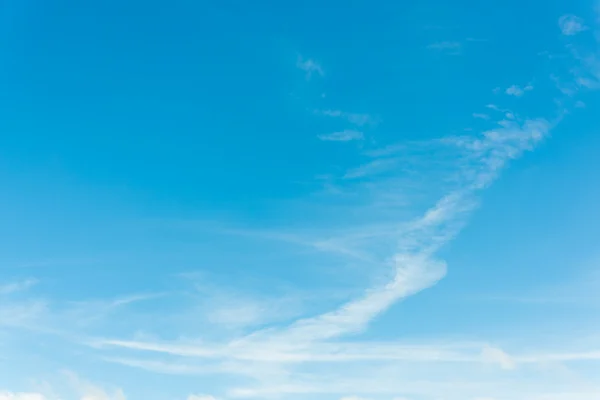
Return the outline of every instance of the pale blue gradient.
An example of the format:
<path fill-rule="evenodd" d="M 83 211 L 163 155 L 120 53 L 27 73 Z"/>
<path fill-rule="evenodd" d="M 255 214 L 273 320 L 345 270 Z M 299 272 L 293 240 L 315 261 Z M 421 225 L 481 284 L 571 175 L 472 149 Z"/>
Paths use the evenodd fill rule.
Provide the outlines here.
<path fill-rule="evenodd" d="M 592 400 L 600 399 L 600 224 L 600 157 L 600 5 L 588 0 L 525 3 L 516 1 L 471 2 L 315 1 L 102 1 L 98 2 L 5 0 L 0 10 L 0 400 L 224 400 L 243 398 L 362 400 Z"/>

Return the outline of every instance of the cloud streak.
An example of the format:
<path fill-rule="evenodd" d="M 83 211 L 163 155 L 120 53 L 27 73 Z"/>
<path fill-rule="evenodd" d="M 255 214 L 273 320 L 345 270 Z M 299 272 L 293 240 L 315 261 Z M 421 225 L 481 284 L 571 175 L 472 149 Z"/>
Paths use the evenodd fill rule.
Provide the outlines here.
<path fill-rule="evenodd" d="M 428 145 L 451 149 L 461 155 L 455 169 L 457 183 L 453 189 L 446 193 L 419 217 L 386 225 L 384 231 L 369 234 L 388 238 L 396 244 L 384 263 L 391 271 L 391 277 L 387 283 L 368 288 L 359 296 L 330 311 L 310 317 L 300 319 L 286 326 L 276 326 L 258 330 L 226 342 L 202 345 L 179 342 L 152 342 L 106 339 L 97 340 L 91 344 L 97 349 L 119 348 L 200 360 L 200 364 L 178 365 L 183 371 L 203 373 L 198 367 L 203 366 L 219 373 L 250 375 L 256 382 L 255 386 L 232 388 L 230 394 L 235 397 L 259 397 L 270 395 L 321 393 L 361 393 L 349 377 L 330 378 L 341 382 L 334 391 L 310 373 L 305 380 L 290 373 L 303 364 L 363 363 L 368 361 L 382 363 L 439 363 L 475 365 L 485 363 L 509 370 L 523 364 L 542 361 L 538 356 L 512 356 L 497 348 L 484 343 L 443 346 L 420 346 L 413 344 L 361 342 L 346 341 L 350 337 L 365 331 L 374 320 L 399 301 L 432 287 L 446 275 L 447 264 L 436 256 L 437 252 L 460 232 L 470 214 L 477 205 L 477 193 L 491 184 L 510 160 L 517 158 L 548 136 L 553 124 L 545 119 L 527 119 L 520 124 L 515 121 L 477 135 L 447 137 Z M 377 381 L 380 393 L 403 394 L 400 385 Z M 256 366 L 250 371 L 244 368 L 230 368 L 232 363 L 251 362 Z M 156 365 L 128 360 L 128 365 L 156 370 Z M 427 393 L 423 387 L 414 387 L 412 393 Z M 386 156 L 373 161 L 388 160 Z M 278 372 L 273 379 L 273 368 Z M 162 364 L 162 371 L 169 368 Z"/>
<path fill-rule="evenodd" d="M 340 118 L 345 120 L 351 124 L 361 127 L 367 125 L 373 125 L 377 124 L 378 120 L 370 115 L 368 114 L 354 113 L 346 112 L 339 110 L 316 110 L 315 113 L 319 115 L 336 118 Z"/>
<path fill-rule="evenodd" d="M 511 161 L 532 150 L 548 136 L 562 115 L 552 118 L 524 118 L 508 109 L 489 104 L 488 108 L 502 115 L 473 113 L 471 117 L 487 121 L 492 128 L 471 135 L 445 136 L 418 142 L 404 142 L 365 151 L 365 161 L 339 170 L 333 179 L 353 201 L 344 215 L 344 222 L 332 229 L 315 229 L 308 238 L 304 233 L 274 234 L 270 237 L 348 259 L 379 278 L 375 284 L 366 284 L 333 306 L 311 312 L 285 313 L 289 305 L 281 299 L 258 300 L 233 296 L 192 309 L 192 317 L 207 325 L 222 328 L 226 335 L 201 336 L 205 326 L 193 337 L 166 338 L 154 332 L 131 336 L 110 334 L 81 339 L 81 343 L 97 353 L 106 362 L 169 375 L 207 375 L 220 374 L 246 378 L 229 385 L 226 397 L 259 398 L 271 396 L 332 394 L 347 400 L 358 400 L 382 395 L 412 398 L 540 400 L 595 400 L 600 390 L 592 384 L 577 392 L 572 384 L 552 379 L 532 379 L 544 367 L 600 360 L 600 351 L 591 346 L 583 351 L 539 351 L 507 350 L 493 343 L 451 340 L 423 343 L 412 340 L 375 340 L 361 335 L 378 319 L 398 303 L 436 286 L 446 275 L 449 268 L 439 252 L 458 235 L 478 205 L 480 193 L 494 182 Z M 345 142 L 364 139 L 361 127 L 377 125 L 378 119 L 369 115 L 331 109 L 314 112 L 321 116 L 339 119 L 355 128 L 317 136 L 320 140 Z M 23 327 L 48 309 L 44 302 L 21 308 L 12 304 L 0 306 L 0 321 L 21 321 L 10 326 Z M 108 392 L 72 376 L 72 381 L 83 398 L 93 400 L 125 400 L 125 395 L 118 388 Z M 397 212 L 406 197 L 422 181 L 427 185 L 427 197 L 404 214 Z M 109 310 L 153 298 L 143 295 L 126 297 L 97 305 L 103 317 L 109 319 Z M 579 87 L 594 87 L 595 57 L 580 57 L 585 73 L 577 76 Z M 580 19 L 565 15 L 559 23 L 563 34 L 571 36 L 586 29 Z M 308 76 L 324 76 L 322 67 L 313 60 L 299 58 L 297 66 Z M 432 51 L 459 52 L 462 46 L 457 42 L 441 42 L 428 46 Z M 25 282 L 0 286 L 0 294 L 11 294 L 29 288 Z M 534 87 L 513 85 L 503 90 L 506 95 L 520 97 Z M 37 394 L 5 393 L 7 400 L 39 400 L 44 398 L 14 397 Z M 216 400 L 211 395 L 192 395 L 187 400 Z M 90 313 L 89 304 L 85 304 L 70 317 Z M 492 380 L 490 371 L 502 374 L 500 380 Z M 427 167 L 415 172 L 414 164 Z"/>
<path fill-rule="evenodd" d="M 323 141 L 329 141 L 346 142 L 350 141 L 363 140 L 364 136 L 362 132 L 355 130 L 348 129 L 341 131 L 328 134 L 320 135 L 319 134 L 318 138 Z"/>
<path fill-rule="evenodd" d="M 3 285 L 0 285 L 0 295 L 7 295 L 28 290 L 34 286 L 39 282 L 34 279 L 28 279 L 23 281 L 11 283 Z"/>

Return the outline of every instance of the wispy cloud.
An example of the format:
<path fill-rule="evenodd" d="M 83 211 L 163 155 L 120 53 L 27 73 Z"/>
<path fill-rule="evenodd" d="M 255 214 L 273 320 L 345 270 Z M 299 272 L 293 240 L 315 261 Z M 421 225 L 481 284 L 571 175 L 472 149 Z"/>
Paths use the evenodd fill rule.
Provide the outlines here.
<path fill-rule="evenodd" d="M 0 400 L 47 400 L 46 397 L 39 393 L 17 392 L 8 392 L 0 392 Z"/>
<path fill-rule="evenodd" d="M 501 349 L 489 346 L 486 346 L 482 351 L 482 357 L 485 362 L 494 363 L 500 365 L 504 369 L 513 369 L 517 366 L 515 360 L 505 352 Z"/>
<path fill-rule="evenodd" d="M 83 399 L 96 400 L 127 400 L 122 390 L 118 388 L 107 390 L 81 378 L 76 374 L 70 371 L 62 372 L 66 377 L 72 389 L 77 395 L 79 397 Z"/>
<path fill-rule="evenodd" d="M 442 52 L 446 54 L 453 55 L 457 55 L 461 53 L 462 49 L 462 43 L 455 41 L 443 41 L 439 42 L 436 42 L 428 45 L 427 48 L 431 50 L 436 51 Z"/>
<path fill-rule="evenodd" d="M 577 16 L 571 14 L 567 14 L 560 17 L 558 23 L 560 28 L 563 35 L 572 36 L 577 34 L 588 29 L 585 25 L 584 20 Z"/>
<path fill-rule="evenodd" d="M 61 374 L 62 378 L 61 382 L 66 380 L 67 386 L 61 396 L 57 394 L 47 382 L 42 385 L 35 386 L 43 386 L 34 392 L 20 392 L 0 391 L 0 400 L 55 400 L 70 399 L 93 400 L 127 400 L 121 389 L 106 390 L 88 381 L 82 379 L 76 374 L 70 371 L 65 371 Z M 60 387 L 66 386 L 61 383 Z"/>
<path fill-rule="evenodd" d="M 344 130 L 342 131 L 336 132 L 328 134 L 320 135 L 319 134 L 318 138 L 323 141 L 338 141 L 345 142 L 350 141 L 361 140 L 365 138 L 362 132 L 355 130 Z"/>
<path fill-rule="evenodd" d="M 360 295 L 334 309 L 312 317 L 299 319 L 287 326 L 272 326 L 225 342 L 200 345 L 194 343 L 124 340 L 97 340 L 93 346 L 100 348 L 118 348 L 166 354 L 171 356 L 230 363 L 251 362 L 255 366 L 251 370 L 233 368 L 224 373 L 250 375 L 256 382 L 254 386 L 231 388 L 230 396 L 247 397 L 308 393 L 363 394 L 373 393 L 406 394 L 441 393 L 441 389 L 424 388 L 408 380 L 392 383 L 391 373 L 385 373 L 375 380 L 377 389 L 360 387 L 365 384 L 354 375 L 330 376 L 324 381 L 318 377 L 319 368 L 314 369 L 314 374 L 291 374 L 295 367 L 306 363 L 317 364 L 343 363 L 364 361 L 405 363 L 409 362 L 478 364 L 489 363 L 508 369 L 541 358 L 509 355 L 496 347 L 485 344 L 456 344 L 448 346 L 344 341 L 347 337 L 365 330 L 379 316 L 397 302 L 432 287 L 445 276 L 447 267 L 444 261 L 435 256 L 438 250 L 456 236 L 477 204 L 476 193 L 491 184 L 508 162 L 531 149 L 549 133 L 552 124 L 544 119 L 529 119 L 520 124 L 516 122 L 478 135 L 463 137 L 448 137 L 437 142 L 437 146 L 450 147 L 465 154 L 457 166 L 460 182 L 456 187 L 445 194 L 420 216 L 408 221 L 398 221 L 395 227 L 386 226 L 385 231 L 376 234 L 390 237 L 396 244 L 386 257 L 391 277 L 387 283 L 368 288 Z M 355 176 L 368 176 L 370 170 L 383 167 L 375 163 L 355 172 Z M 464 389 L 461 393 L 475 393 L 475 389 Z M 184 368 L 192 372 L 194 363 Z M 373 160 L 385 164 L 386 158 Z"/>
<path fill-rule="evenodd" d="M 23 328 L 32 328 L 36 327 L 38 323 L 48 312 L 48 306 L 47 302 L 40 300 L 27 300 L 20 302 L 4 302 L 0 303 L 0 327 L 5 326 Z"/>
<path fill-rule="evenodd" d="M 340 118 L 346 120 L 350 123 L 357 126 L 362 126 L 370 124 L 376 124 L 379 120 L 368 114 L 358 113 L 354 113 L 346 112 L 339 110 L 315 110 L 316 114 L 325 116 L 329 117 Z"/>
<path fill-rule="evenodd" d="M 526 85 L 528 86 L 522 87 L 521 87 L 517 85 L 513 85 L 507 88 L 505 91 L 506 94 L 512 96 L 519 97 L 524 96 L 525 92 L 533 90 L 533 86 L 530 84 Z"/>
<path fill-rule="evenodd" d="M 524 90 L 519 87 L 520 86 L 514 85 L 506 89 L 505 92 L 508 95 L 510 95 L 518 97 L 522 96 L 524 94 Z"/>
<path fill-rule="evenodd" d="M 421 143 L 406 142 L 367 152 L 368 159 L 338 174 L 335 183 L 362 195 L 354 197 L 342 224 L 311 233 L 272 234 L 277 239 L 351 257 L 358 265 L 379 277 L 335 304 L 312 312 L 278 314 L 293 308 L 282 299 L 230 294 L 217 300 L 210 292 L 205 307 L 192 307 L 190 314 L 202 326 L 190 335 L 162 336 L 161 331 L 139 334 L 140 327 L 133 323 L 133 334 L 98 333 L 93 339 L 81 340 L 105 361 L 165 374 L 195 375 L 224 374 L 243 378 L 228 386 L 227 397 L 264 398 L 270 396 L 300 395 L 306 397 L 323 394 L 347 400 L 365 400 L 381 396 L 410 399 L 414 398 L 538 400 L 597 400 L 600 391 L 597 386 L 574 387 L 571 383 L 547 378 L 541 366 L 600 360 L 600 352 L 593 345 L 583 351 L 512 349 L 481 341 L 395 339 L 387 342 L 367 337 L 356 337 L 396 304 L 433 287 L 445 277 L 448 269 L 441 252 L 460 232 L 477 206 L 481 192 L 494 182 L 508 164 L 534 148 L 549 135 L 559 117 L 526 118 L 515 112 L 489 104 L 490 114 L 474 113 L 472 117 L 489 120 L 495 128 L 463 136 L 444 136 Z M 423 175 L 435 182 L 426 181 L 428 194 L 408 213 L 398 213 L 388 200 L 403 197 L 420 183 Z M 105 390 L 74 378 L 79 396 L 85 399 L 124 400 L 126 396 L 118 389 Z M 376 122 L 370 115 L 327 110 L 317 111 L 320 115 L 343 119 L 356 127 Z M 0 308 L 0 322 L 29 313 L 36 317 L 47 305 L 40 303 L 39 309 Z M 146 299 L 142 294 L 100 303 L 99 310 L 112 309 Z M 428 167 L 406 185 L 400 169 L 413 161 Z M 357 140 L 359 131 L 348 130 L 318 137 L 322 140 Z M 299 59 L 299 68 L 310 74 L 322 75 L 322 69 L 314 61 Z M 206 337 L 206 330 L 215 326 L 240 328 L 232 333 Z M 362 212 L 368 207 L 381 209 L 383 203 L 386 218 L 381 222 Z M 430 46 L 431 50 L 460 51 L 460 44 L 444 42 Z M 505 90 L 506 94 L 519 97 L 534 87 L 513 85 Z M 210 395 L 190 395 L 187 400 L 215 400 Z M 9 393 L 11 400 L 37 400 L 41 398 L 21 398 Z M 81 310 L 92 310 L 87 303 Z M 412 321 L 398 320 L 404 325 Z"/>
<path fill-rule="evenodd" d="M 25 291 L 29 289 L 38 283 L 38 281 L 34 279 L 28 279 L 23 281 L 10 283 L 4 285 L 0 285 L 0 295 L 6 295 L 18 292 Z"/>
<path fill-rule="evenodd" d="M 86 342 L 101 354 L 110 349 L 111 356 L 101 358 L 107 361 L 158 373 L 188 375 L 223 374 L 247 377 L 246 384 L 233 386 L 228 394 L 232 397 L 262 397 L 271 395 L 331 393 L 339 397 L 351 392 L 363 396 L 376 394 L 397 395 L 438 395 L 457 382 L 452 380 L 422 384 L 423 376 L 412 376 L 400 381 L 394 380 L 402 370 L 416 363 L 440 369 L 447 374 L 459 364 L 469 371 L 478 371 L 483 363 L 506 369 L 543 361 L 544 356 L 511 354 L 485 343 L 433 343 L 429 344 L 351 340 L 352 335 L 365 331 L 375 319 L 400 301 L 436 285 L 446 275 L 447 265 L 438 255 L 439 250 L 458 234 L 477 204 L 477 193 L 492 183 L 509 161 L 532 149 L 548 135 L 553 123 L 541 118 L 517 122 L 475 135 L 445 137 L 432 141 L 423 153 L 423 143 L 405 143 L 400 147 L 404 153 L 433 162 L 430 154 L 450 152 L 455 155 L 453 169 L 441 168 L 454 182 L 450 190 L 446 190 L 423 212 L 410 219 L 397 217 L 380 226 L 359 224 L 349 232 L 347 228 L 337 233 L 329 233 L 324 240 L 311 240 L 312 245 L 332 246 L 372 256 L 373 260 L 382 260 L 379 267 L 388 269 L 386 282 L 370 286 L 336 307 L 301 318 L 294 314 L 292 321 L 261 319 L 266 314 L 273 314 L 263 303 L 239 301 L 221 302 L 216 306 L 196 311 L 193 318 L 205 320 L 211 326 L 242 322 L 245 329 L 233 336 L 216 337 L 211 340 L 187 339 L 171 340 L 151 338 L 115 339 L 96 339 Z M 376 187 L 370 194 L 369 203 L 375 203 L 398 191 L 386 181 L 379 187 L 376 176 L 384 172 L 394 175 L 401 158 L 376 153 L 373 160 L 349 171 L 339 179 L 347 181 L 361 177 Z M 143 300 L 145 296 L 128 296 L 108 302 L 112 306 Z M 124 400 L 124 395 L 116 389 L 106 393 L 106 399 Z M 463 389 L 455 389 L 459 394 L 472 396 L 479 388 L 469 386 Z M 350 369 L 336 370 L 330 366 L 334 363 L 355 366 Z M 122 356 L 125 351 L 135 352 L 135 356 Z M 387 241 L 391 245 L 381 250 L 381 243 Z M 258 319 L 261 326 L 252 325 Z M 310 373 L 304 368 L 311 364 Z M 274 305 L 283 303 L 271 300 Z"/>
<path fill-rule="evenodd" d="M 216 398 L 210 395 L 203 395 L 196 394 L 188 396 L 187 400 L 217 400 Z"/>
<path fill-rule="evenodd" d="M 382 173 L 389 170 L 398 165 L 398 159 L 394 158 L 388 158 L 386 159 L 377 159 L 355 168 L 351 169 L 344 174 L 344 179 L 355 179 L 359 178 L 370 177 L 374 175 Z"/>
<path fill-rule="evenodd" d="M 306 73 L 306 78 L 311 79 L 315 74 L 319 76 L 324 76 L 324 71 L 322 67 L 319 63 L 314 60 L 309 58 L 305 60 L 302 56 L 298 56 L 296 66 L 300 69 Z"/>
<path fill-rule="evenodd" d="M 597 46 L 591 46 L 575 45 L 572 43 L 566 43 L 566 51 L 574 64 L 570 68 L 570 76 L 558 76 L 552 73 L 551 78 L 555 83 L 557 88 L 564 94 L 573 97 L 582 90 L 600 90 L 600 53 L 598 53 Z M 573 15 L 565 15 L 559 19 L 559 25 L 565 35 L 572 36 L 580 32 L 589 29 L 584 24 L 582 19 Z M 600 15 L 600 8 L 596 8 L 597 15 Z M 600 25 L 596 25 L 595 30 L 600 29 Z M 596 42 L 600 43 L 596 34 Z"/>

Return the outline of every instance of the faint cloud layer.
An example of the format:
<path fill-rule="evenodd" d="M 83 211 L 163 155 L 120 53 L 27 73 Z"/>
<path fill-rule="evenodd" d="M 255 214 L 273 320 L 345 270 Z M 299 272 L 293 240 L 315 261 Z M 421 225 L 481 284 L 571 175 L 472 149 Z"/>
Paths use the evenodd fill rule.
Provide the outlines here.
<path fill-rule="evenodd" d="M 0 400 L 128 400 L 121 389 L 107 390 L 80 378 L 77 374 L 69 371 L 62 372 L 63 382 L 59 386 L 65 388 L 64 392 L 59 395 L 54 392 L 48 383 L 45 383 L 45 389 L 40 391 L 44 393 L 34 392 L 16 392 L 0 391 Z"/>
<path fill-rule="evenodd" d="M 383 395 L 397 399 L 494 400 L 597 400 L 600 394 L 593 385 L 574 393 L 572 382 L 561 382 L 544 373 L 550 364 L 600 361 L 600 352 L 590 348 L 580 352 L 545 350 L 533 353 L 517 349 L 505 350 L 485 342 L 462 342 L 456 339 L 421 342 L 397 339 L 386 341 L 355 337 L 395 304 L 435 285 L 446 276 L 447 266 L 439 252 L 457 236 L 478 204 L 480 193 L 494 182 L 511 161 L 532 150 L 547 137 L 561 116 L 522 117 L 527 111 L 487 105 L 490 114 L 472 113 L 473 118 L 489 120 L 493 128 L 470 135 L 449 135 L 419 142 L 402 142 L 366 152 L 369 158 L 339 170 L 332 180 L 357 202 L 350 205 L 343 225 L 308 234 L 274 235 L 296 245 L 333 253 L 368 270 L 376 267 L 385 270 L 384 279 L 368 284 L 335 305 L 324 306 L 311 313 L 298 313 L 285 300 L 273 298 L 257 299 L 228 294 L 225 299 L 203 292 L 206 307 L 194 307 L 189 320 L 200 320 L 202 327 L 192 337 L 161 335 L 159 330 L 138 335 L 139 327 L 134 322 L 132 335 L 98 332 L 94 338 L 87 338 L 85 344 L 107 362 L 170 375 L 224 375 L 237 378 L 224 391 L 226 397 L 261 398 L 294 395 L 308 397 L 323 393 L 344 400 L 370 400 Z M 31 328 L 41 315 L 52 314 L 46 303 L 16 304 L 4 302 L 0 307 L 0 326 Z M 414 189 L 418 180 L 428 174 L 440 176 L 433 195 L 420 203 L 423 207 L 406 216 L 387 204 Z M 126 400 L 123 391 L 117 388 L 106 390 L 67 373 L 77 398 L 85 400 Z M 118 300 L 82 305 L 60 322 L 71 328 L 80 316 L 94 310 L 109 310 L 153 297 L 129 296 Z M 578 57 L 584 66 L 574 79 L 580 87 L 593 88 L 600 74 L 596 57 Z M 337 109 L 314 112 L 325 117 L 339 118 L 357 128 L 379 121 L 368 114 L 348 113 Z M 580 18 L 568 15 L 558 20 L 563 34 L 570 36 L 587 29 Z M 350 141 L 363 139 L 362 131 L 347 129 L 317 137 L 324 141 Z M 37 393 L 0 392 L 0 400 L 59 400 Z M 324 75 L 322 67 L 313 60 L 299 57 L 297 67 L 306 73 L 307 78 Z M 28 289 L 36 281 L 24 281 L 0 286 L 0 294 L 10 294 Z M 440 42 L 427 47 L 457 55 L 462 48 L 459 42 Z M 534 89 L 531 84 L 524 87 L 513 85 L 496 93 L 519 97 Z M 375 209 L 387 208 L 392 216 L 379 223 L 372 212 L 357 220 L 350 217 Z M 418 176 L 407 183 L 403 174 L 407 165 L 427 166 L 409 171 Z M 228 335 L 203 336 L 214 324 Z M 211 395 L 191 394 L 186 400 L 217 400 Z M 158 320 L 172 316 L 170 311 L 161 310 L 152 315 Z M 96 312 L 109 326 L 112 320 L 108 311 Z M 579 100 L 573 107 L 583 107 Z"/>
<path fill-rule="evenodd" d="M 299 56 L 297 62 L 296 66 L 300 69 L 306 73 L 306 78 L 311 79 L 315 74 L 319 76 L 324 76 L 324 72 L 320 64 L 312 59 L 305 59 L 301 56 Z"/>
<path fill-rule="evenodd" d="M 447 54 L 453 55 L 457 55 L 461 53 L 462 49 L 462 43 L 455 41 L 443 41 L 439 42 L 433 43 L 426 47 L 431 50 L 443 52 Z"/>
<path fill-rule="evenodd" d="M 191 395 L 186 399 L 189 400 L 218 400 L 214 397 L 209 395 Z"/>
<path fill-rule="evenodd" d="M 363 126 L 369 124 L 375 124 L 379 122 L 378 119 L 374 118 L 368 114 L 354 113 L 346 112 L 339 110 L 316 110 L 315 113 L 324 116 L 345 119 L 350 123 L 357 126 Z"/>
<path fill-rule="evenodd" d="M 7 295 L 12 294 L 18 292 L 25 291 L 29 289 L 38 283 L 38 281 L 34 279 L 29 279 L 23 281 L 10 283 L 4 285 L 0 285 L 0 295 Z"/>
<path fill-rule="evenodd" d="M 361 140 L 365 137 L 362 132 L 354 130 L 345 130 L 341 131 L 323 135 L 319 135 L 318 138 L 323 141 L 338 141 L 345 142 L 350 141 Z"/>
<path fill-rule="evenodd" d="M 585 25 L 583 19 L 577 16 L 570 14 L 560 16 L 559 21 L 559 26 L 563 34 L 568 36 L 572 36 L 577 34 L 588 29 Z"/>
<path fill-rule="evenodd" d="M 25 392 L 18 393 L 4 392 L 0 392 L 0 400 L 46 400 L 46 397 L 38 393 L 23 393 Z"/>

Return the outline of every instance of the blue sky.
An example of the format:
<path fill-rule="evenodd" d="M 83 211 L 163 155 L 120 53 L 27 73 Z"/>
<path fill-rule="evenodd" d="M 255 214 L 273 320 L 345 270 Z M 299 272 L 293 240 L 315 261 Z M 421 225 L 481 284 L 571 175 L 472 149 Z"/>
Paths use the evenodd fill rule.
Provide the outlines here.
<path fill-rule="evenodd" d="M 0 400 L 218 400 L 257 399 L 376 400 L 596 400 L 600 398 L 600 255 L 598 242 L 600 147 L 600 4 L 589 1 L 395 2 L 343 1 L 289 3 L 270 1 L 108 1 L 96 2 L 4 0 L 0 10 Z"/>

